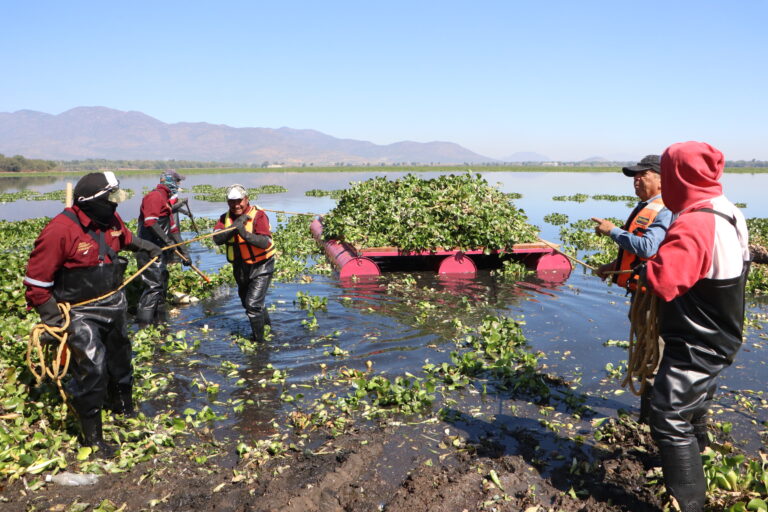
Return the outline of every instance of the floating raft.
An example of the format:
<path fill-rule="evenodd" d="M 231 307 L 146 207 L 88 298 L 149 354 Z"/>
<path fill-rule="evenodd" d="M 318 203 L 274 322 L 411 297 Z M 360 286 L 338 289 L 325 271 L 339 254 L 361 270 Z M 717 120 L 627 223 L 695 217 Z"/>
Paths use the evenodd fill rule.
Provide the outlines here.
<path fill-rule="evenodd" d="M 438 260 L 436 271 L 440 274 L 475 274 L 478 266 L 473 258 L 478 259 L 486 256 L 484 249 L 471 250 L 443 249 L 425 251 L 402 251 L 395 247 L 356 248 L 349 244 L 335 239 L 325 240 L 323 236 L 322 219 L 314 219 L 310 226 L 310 230 L 318 245 L 323 248 L 328 259 L 337 269 L 340 278 L 348 278 L 356 276 L 377 276 L 382 274 L 381 266 L 398 267 L 398 261 L 416 257 L 430 257 Z M 573 268 L 567 257 L 556 250 L 557 245 L 542 241 L 537 242 L 516 244 L 504 253 L 518 259 L 537 272 L 540 278 L 550 281 L 565 281 Z M 495 250 L 490 253 L 498 257 L 502 251 Z"/>

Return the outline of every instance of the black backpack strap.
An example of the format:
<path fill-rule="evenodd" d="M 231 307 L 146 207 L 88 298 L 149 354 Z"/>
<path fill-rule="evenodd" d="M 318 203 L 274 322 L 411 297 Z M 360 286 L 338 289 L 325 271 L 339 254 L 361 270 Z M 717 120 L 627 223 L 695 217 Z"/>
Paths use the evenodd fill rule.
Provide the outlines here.
<path fill-rule="evenodd" d="M 699 212 L 705 212 L 715 214 L 725 219 L 736 229 L 737 223 L 735 217 L 732 217 L 711 208 L 700 208 L 691 211 L 690 213 Z"/>
<path fill-rule="evenodd" d="M 117 253 L 112 248 L 107 245 L 103 231 L 98 232 L 92 228 L 86 229 L 82 224 L 77 216 L 73 211 L 64 209 L 61 213 L 80 226 L 82 230 L 92 238 L 97 244 L 99 248 L 99 254 L 98 258 L 100 263 L 105 262 L 105 254 L 109 256 L 112 262 L 117 261 Z"/>

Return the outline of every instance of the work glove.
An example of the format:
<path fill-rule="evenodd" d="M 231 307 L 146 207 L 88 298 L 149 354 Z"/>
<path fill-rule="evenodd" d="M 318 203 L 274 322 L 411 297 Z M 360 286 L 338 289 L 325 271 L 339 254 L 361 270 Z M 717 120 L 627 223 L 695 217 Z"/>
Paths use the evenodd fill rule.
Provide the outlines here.
<path fill-rule="evenodd" d="M 183 248 L 178 251 L 181 255 L 181 260 L 183 265 L 186 266 L 190 266 L 192 263 L 189 253 L 186 249 L 187 248 Z"/>
<path fill-rule="evenodd" d="M 237 229 L 238 233 L 243 237 L 246 232 L 245 225 L 249 218 L 247 214 L 243 214 L 234 220 L 233 224 Z"/>
<path fill-rule="evenodd" d="M 50 298 L 48 301 L 36 307 L 37 312 L 40 316 L 42 323 L 50 327 L 61 327 L 64 322 L 64 318 L 54 298 Z M 59 341 L 46 331 L 40 335 L 40 341 L 44 344 L 55 344 Z"/>
<path fill-rule="evenodd" d="M 183 207 L 188 204 L 188 198 L 179 198 L 172 206 L 171 208 L 174 213 L 178 211 Z"/>
<path fill-rule="evenodd" d="M 192 264 L 189 254 L 187 245 L 182 245 L 176 248 L 176 250 L 180 255 L 182 262 L 186 267 Z M 179 244 L 183 242 L 183 241 L 179 232 L 172 232 L 170 235 L 173 244 Z"/>
<path fill-rule="evenodd" d="M 127 249 L 131 250 L 135 252 L 141 250 L 147 252 L 150 258 L 161 257 L 162 253 L 162 248 L 151 242 L 138 237 L 134 235 L 130 244 L 127 245 Z"/>

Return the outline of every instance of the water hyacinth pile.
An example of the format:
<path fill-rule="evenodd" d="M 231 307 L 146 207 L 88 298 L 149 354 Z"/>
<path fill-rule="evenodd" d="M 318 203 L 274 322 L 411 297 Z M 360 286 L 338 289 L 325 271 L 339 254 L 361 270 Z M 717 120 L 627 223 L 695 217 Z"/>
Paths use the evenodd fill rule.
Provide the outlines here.
<path fill-rule="evenodd" d="M 355 183 L 340 196 L 337 206 L 323 220 L 325 237 L 339 239 L 358 247 L 396 247 L 403 251 L 432 250 L 442 248 L 467 250 L 472 249 L 505 250 L 518 243 L 537 241 L 538 229 L 529 223 L 523 210 L 516 208 L 502 192 L 488 184 L 480 175 L 467 173 L 460 175 L 445 175 L 425 180 L 411 174 L 393 182 L 381 177 Z"/>

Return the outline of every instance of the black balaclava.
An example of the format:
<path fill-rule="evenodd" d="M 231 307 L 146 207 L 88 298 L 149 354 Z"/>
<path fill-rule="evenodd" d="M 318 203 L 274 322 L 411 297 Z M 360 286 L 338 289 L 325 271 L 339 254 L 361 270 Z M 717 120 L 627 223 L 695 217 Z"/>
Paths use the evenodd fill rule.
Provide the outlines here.
<path fill-rule="evenodd" d="M 107 179 L 103 173 L 89 173 L 78 181 L 74 189 L 74 203 L 95 223 L 102 228 L 108 227 L 112 222 L 118 204 L 109 200 L 109 194 L 107 190 L 109 186 Z"/>

